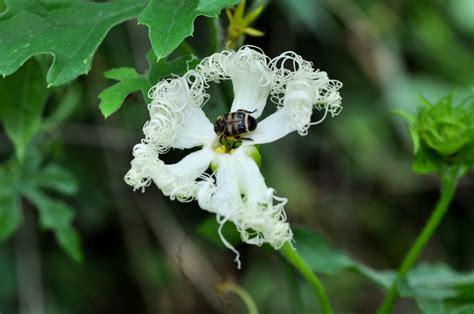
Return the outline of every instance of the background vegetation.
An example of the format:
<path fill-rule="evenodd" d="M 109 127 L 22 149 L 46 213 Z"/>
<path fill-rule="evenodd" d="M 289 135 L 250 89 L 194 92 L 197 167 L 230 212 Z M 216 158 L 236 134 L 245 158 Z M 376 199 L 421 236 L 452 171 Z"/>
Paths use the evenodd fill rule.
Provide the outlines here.
<path fill-rule="evenodd" d="M 213 11 L 189 0 L 190 8 L 173 17 L 171 1 L 152 1 L 144 12 L 147 1 L 119 1 L 101 4 L 103 9 L 73 4 L 61 18 L 54 15 L 54 10 L 70 2 L 8 1 L 9 11 L 0 16 L 0 73 L 7 76 L 0 80 L 0 163 L 0 271 L 0 313 L 246 313 L 243 302 L 231 292 L 236 283 L 250 295 L 261 313 L 314 313 L 319 306 L 311 288 L 273 249 L 239 244 L 230 225 L 226 232 L 242 254 L 243 270 L 236 270 L 233 253 L 225 248 L 218 239 L 214 217 L 192 203 L 172 202 L 151 186 L 145 194 L 134 192 L 122 181 L 130 163 L 132 146 L 142 137 L 141 129 L 148 116 L 143 91 L 170 73 L 184 73 L 189 53 L 204 57 L 224 43 L 228 21 L 224 13 L 215 19 L 202 16 L 217 15 L 221 7 L 238 3 L 230 0 Z M 320 275 L 336 313 L 375 313 L 393 276 L 382 270 L 396 269 L 426 220 L 439 195 L 439 179 L 432 175 L 418 176 L 411 171 L 412 147 L 404 122 L 389 112 L 396 108 L 415 113 L 420 105 L 419 94 L 434 102 L 455 88 L 460 99 L 474 83 L 474 3 L 469 0 L 450 1 L 300 0 L 281 0 L 249 3 L 252 8 L 264 4 L 266 8 L 252 26 L 265 32 L 265 36 L 245 38 L 245 43 L 260 47 L 271 57 L 291 49 L 344 83 L 342 92 L 344 109 L 341 115 L 311 129 L 308 136 L 289 135 L 276 144 L 262 146 L 263 170 L 268 185 L 290 200 L 286 209 L 301 254 Z M 397 303 L 395 313 L 473 313 L 474 297 L 474 248 L 473 174 L 462 179 L 448 214 L 422 255 L 420 263 L 400 293 L 404 298 Z M 194 21 L 194 36 L 179 44 L 189 31 L 185 26 L 174 43 L 152 46 L 149 43 L 163 43 L 159 29 L 174 18 Z M 212 117 L 228 110 L 232 95 L 225 86 L 220 92 L 216 87 L 206 108 Z M 117 82 L 110 79 L 122 81 L 123 86 L 102 95 L 104 113 L 125 98 L 119 110 L 105 120 L 99 108 L 99 94 Z M 76 22 L 69 32 L 55 32 L 40 18 L 65 24 Z M 175 161 L 183 153 L 175 150 L 164 157 L 166 161 Z M 105 71 L 126 66 L 137 70 L 121 70 Z M 47 72 L 52 61 L 51 50 L 56 56 L 53 67 Z M 88 33 L 88 47 L 80 45 Z M 221 42 L 212 41 L 217 30 Z M 168 64 L 155 58 L 168 56 Z M 7 7 L 0 0 L 0 12 Z"/>

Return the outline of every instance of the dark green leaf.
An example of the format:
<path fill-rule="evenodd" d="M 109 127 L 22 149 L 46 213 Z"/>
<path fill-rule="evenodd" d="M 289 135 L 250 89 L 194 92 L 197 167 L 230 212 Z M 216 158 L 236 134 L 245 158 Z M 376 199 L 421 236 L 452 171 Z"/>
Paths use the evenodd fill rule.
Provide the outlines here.
<path fill-rule="evenodd" d="M 382 287 L 387 288 L 390 286 L 394 273 L 388 271 L 380 272 L 373 270 L 366 266 L 354 260 L 344 253 L 338 250 L 331 248 L 321 236 L 305 228 L 297 227 L 293 228 L 295 243 L 295 247 L 299 253 L 312 269 L 316 272 L 322 273 L 330 275 L 334 275 L 342 271 L 347 270 L 353 271 L 365 277 Z"/>
<path fill-rule="evenodd" d="M 73 194 L 77 192 L 78 188 L 78 183 L 76 179 L 72 173 L 67 169 L 57 164 L 48 164 L 39 174 L 37 178 L 37 182 L 40 187 L 54 190 L 61 193 L 66 194 Z"/>
<path fill-rule="evenodd" d="M 61 228 L 55 231 L 56 238 L 60 246 L 77 262 L 82 262 L 83 258 L 81 240 L 76 230 L 70 226 L 68 227 Z"/>
<path fill-rule="evenodd" d="M 104 76 L 110 79 L 118 80 L 118 83 L 109 87 L 100 93 L 99 97 L 101 100 L 99 107 L 105 118 L 109 117 L 113 113 L 118 110 L 128 95 L 134 92 L 147 88 L 148 84 L 147 79 L 143 76 L 139 74 L 132 68 L 116 68 L 108 71 L 104 73 Z"/>
<path fill-rule="evenodd" d="M 38 208 L 40 224 L 44 228 L 54 231 L 59 245 L 76 261 L 81 261 L 82 257 L 80 241 L 79 236 L 72 225 L 72 221 L 74 214 L 74 210 L 67 204 L 59 200 L 50 198 L 38 190 L 34 189 L 26 190 L 25 192 L 26 197 Z"/>
<path fill-rule="evenodd" d="M 474 313 L 474 304 L 464 304 L 456 307 L 449 311 L 450 314 L 470 314 Z"/>
<path fill-rule="evenodd" d="M 238 4 L 242 0 L 199 0 L 198 6 L 196 10 L 202 14 L 203 15 L 210 17 L 217 17 L 222 9 L 226 7 L 232 6 Z"/>
<path fill-rule="evenodd" d="M 42 71 L 39 65 L 35 60 L 31 60 L 15 74 L 6 78 L 0 78 L 0 113 L 7 135 L 14 144 L 17 156 L 22 161 L 28 144 L 41 127 L 41 117 L 47 95 L 47 91 Z"/>
<path fill-rule="evenodd" d="M 19 202 L 19 196 L 12 183 L 6 175 L 0 170 L 0 241 L 7 239 L 11 234 L 13 234 L 18 227 L 22 220 L 22 216 L 21 209 Z"/>
<path fill-rule="evenodd" d="M 434 265 L 422 264 L 410 271 L 406 277 L 400 281 L 397 287 L 400 296 L 415 299 L 418 306 L 424 313 L 445 313 L 446 305 L 463 304 L 474 302 L 474 272 L 466 273 L 458 273 L 443 265 Z M 385 289 L 390 287 L 394 277 L 394 271 L 376 271 L 354 260 L 340 251 L 331 248 L 321 236 L 307 229 L 296 227 L 294 230 L 295 247 L 306 262 L 314 271 L 330 275 L 336 274 L 344 270 L 354 271 L 377 284 Z"/>
<path fill-rule="evenodd" d="M 398 287 L 399 294 L 404 297 L 411 297 L 415 299 L 418 306 L 425 313 L 445 313 L 446 305 L 454 303 L 459 299 L 463 305 L 467 301 L 474 302 L 474 272 L 468 273 L 457 273 L 445 265 L 439 264 L 435 265 L 423 264 L 409 272 L 406 279 L 402 280 Z"/>
<path fill-rule="evenodd" d="M 441 314 L 445 313 L 445 308 L 443 302 L 439 300 L 429 298 L 425 298 L 421 297 L 416 299 L 416 303 L 422 312 L 428 314 Z"/>
<path fill-rule="evenodd" d="M 311 268 L 317 272 L 333 275 L 342 271 L 350 267 L 353 263 L 345 253 L 331 248 L 321 236 L 308 230 L 301 228 L 294 228 L 295 247 L 300 255 L 310 264 Z"/>
<path fill-rule="evenodd" d="M 8 0 L 7 5 L 7 11 L 0 16 L 0 74 L 8 75 L 14 72 L 27 60 L 37 54 L 50 54 L 55 58 L 48 72 L 47 81 L 49 85 L 56 86 L 64 84 L 89 71 L 94 53 L 98 46 L 112 27 L 120 23 L 137 16 L 146 4 L 146 0 L 121 0 L 101 3 L 65 0 L 55 1 L 16 1 Z"/>
<path fill-rule="evenodd" d="M 38 190 L 30 190 L 25 192 L 27 197 L 39 210 L 40 223 L 42 227 L 47 229 L 54 230 L 69 227 L 73 218 L 74 214 L 74 210 L 70 206 L 63 202 L 59 200 L 51 198 L 47 196 Z"/>
<path fill-rule="evenodd" d="M 193 24 L 196 17 L 200 15 L 204 15 L 210 17 L 217 17 L 221 9 L 238 3 L 241 0 L 151 0 L 139 17 L 139 23 L 149 26 L 149 35 L 156 58 L 161 59 L 168 55 L 187 37 L 192 35 L 194 27 Z"/>

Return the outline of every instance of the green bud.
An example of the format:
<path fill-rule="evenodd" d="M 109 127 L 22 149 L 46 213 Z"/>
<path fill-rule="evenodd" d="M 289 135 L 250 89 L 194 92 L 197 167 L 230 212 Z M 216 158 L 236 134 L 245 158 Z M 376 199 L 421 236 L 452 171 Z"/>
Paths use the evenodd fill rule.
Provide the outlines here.
<path fill-rule="evenodd" d="M 445 157 L 458 153 L 466 147 L 474 143 L 474 108 L 472 98 L 470 106 L 466 106 L 464 102 L 454 107 L 452 93 L 434 104 L 426 103 L 419 111 L 417 118 L 416 125 L 422 142 L 424 142 L 431 148 L 441 155 Z"/>
<path fill-rule="evenodd" d="M 262 162 L 261 154 L 260 153 L 257 146 L 251 145 L 253 146 L 246 146 L 242 148 L 246 153 L 247 155 L 253 159 L 256 163 L 258 167 L 260 167 Z"/>
<path fill-rule="evenodd" d="M 212 161 L 210 166 L 211 170 L 213 173 L 217 171 L 218 167 L 218 166 L 217 162 L 213 161 Z"/>
<path fill-rule="evenodd" d="M 413 142 L 415 157 L 413 164 L 413 170 L 418 173 L 429 173 L 436 172 L 440 174 L 447 168 L 471 167 L 474 163 L 474 94 L 460 103 L 455 105 L 453 103 L 453 95 L 452 93 L 433 104 L 422 98 L 423 105 L 419 110 L 415 117 L 403 112 L 398 111 L 394 113 L 399 115 L 406 119 L 409 124 L 409 131 Z"/>

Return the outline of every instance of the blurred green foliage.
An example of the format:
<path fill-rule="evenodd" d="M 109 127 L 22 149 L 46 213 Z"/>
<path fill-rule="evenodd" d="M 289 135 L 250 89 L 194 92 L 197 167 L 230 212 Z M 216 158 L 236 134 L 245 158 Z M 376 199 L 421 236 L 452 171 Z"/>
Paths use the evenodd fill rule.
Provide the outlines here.
<path fill-rule="evenodd" d="M 217 16 L 220 9 L 239 1 L 185 1 L 181 11 L 175 1 L 118 1 L 109 2 L 55 1 L 0 1 L 0 10 L 10 8 L 0 15 L 0 73 L 7 76 L 0 80 L 0 165 L 0 312 L 10 313 L 40 313 L 183 313 L 246 312 L 239 300 L 230 295 L 216 296 L 212 285 L 230 278 L 249 292 L 261 313 L 313 313 L 318 305 L 310 286 L 271 249 L 241 245 L 231 225 L 227 224 L 223 232 L 242 254 L 243 271 L 235 270 L 231 251 L 219 249 L 215 218 L 194 205 L 167 201 L 157 189 L 150 188 L 146 195 L 131 192 L 121 179 L 128 169 L 133 145 L 139 141 L 143 124 L 147 119 L 147 90 L 161 78 L 186 71 L 192 54 L 199 58 L 205 57 L 211 46 L 210 34 L 216 35 L 222 48 L 227 21 L 222 13 L 217 20 L 199 16 Z M 286 208 L 291 225 L 304 224 L 305 229 L 295 228 L 295 246 L 315 271 L 321 274 L 336 313 L 374 313 L 389 282 L 395 269 L 426 219 L 438 195 L 439 181 L 433 176 L 415 176 L 410 169 L 412 154 L 404 122 L 389 113 L 396 108 L 411 114 L 423 125 L 418 137 L 445 156 L 463 145 L 462 134 L 473 134 L 468 114 L 463 124 L 446 128 L 430 118 L 433 113 L 446 119 L 463 113 L 445 97 L 437 108 L 432 105 L 455 88 L 460 99 L 467 97 L 474 82 L 474 4 L 469 0 L 445 2 L 440 0 L 406 1 L 357 1 L 282 0 L 247 2 L 252 7 L 267 4 L 255 27 L 266 32 L 263 38 L 248 38 L 245 42 L 262 48 L 270 57 L 292 49 L 345 84 L 342 91 L 344 111 L 336 119 L 328 119 L 303 138 L 293 135 L 261 148 L 263 173 L 268 184 L 290 200 Z M 472 313 L 474 308 L 474 253 L 471 242 L 474 235 L 472 177 L 463 178 L 448 216 L 417 266 L 397 289 L 403 298 L 395 309 L 395 313 Z M 232 86 L 210 86 L 211 98 L 205 109 L 212 118 L 227 110 L 232 96 Z M 78 265 L 53 245 L 52 234 L 69 255 L 84 262 Z M 164 157 L 166 162 L 174 162 L 184 153 L 174 150 Z M 428 101 L 424 106 L 418 102 L 420 93 Z M 180 42 L 194 30 L 193 37 Z M 45 87 L 71 84 L 60 88 Z"/>

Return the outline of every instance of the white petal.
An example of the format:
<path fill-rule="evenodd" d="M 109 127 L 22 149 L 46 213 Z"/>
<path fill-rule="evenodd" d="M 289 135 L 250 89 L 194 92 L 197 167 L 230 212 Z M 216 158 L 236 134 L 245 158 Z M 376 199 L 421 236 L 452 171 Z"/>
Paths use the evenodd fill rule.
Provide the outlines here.
<path fill-rule="evenodd" d="M 263 121 L 259 122 L 255 131 L 248 136 L 253 139 L 250 141 L 242 141 L 243 146 L 247 145 L 251 145 L 269 143 L 273 142 L 279 139 L 296 130 L 293 126 L 290 118 L 286 111 L 281 109 L 276 112 L 268 116 Z"/>
<path fill-rule="evenodd" d="M 145 136 L 145 141 L 153 146 L 158 152 L 163 153 L 172 147 L 181 149 L 193 147 L 211 143 L 216 136 L 213 130 L 213 126 L 200 107 L 206 102 L 209 97 L 205 89 L 207 85 L 203 77 L 194 71 L 189 71 L 185 76 L 166 80 L 159 82 L 150 92 L 151 103 L 148 107 L 150 112 L 150 119 L 145 125 L 143 129 Z"/>
<path fill-rule="evenodd" d="M 173 148 L 182 149 L 205 145 L 213 142 L 217 137 L 213 129 L 213 124 L 209 120 L 201 108 L 193 106 L 187 106 L 183 112 L 183 122 L 180 129 L 176 131 L 175 141 L 172 145 Z"/>
<path fill-rule="evenodd" d="M 141 143 L 134 146 L 133 150 L 133 154 L 134 158 L 131 162 L 131 168 L 127 173 L 124 178 L 125 182 L 134 188 L 134 190 L 140 190 L 144 193 L 145 188 L 151 184 L 151 174 L 155 172 L 160 166 L 161 168 L 162 161 L 158 159 L 158 155 L 154 150 L 152 146 L 145 143 Z"/>
<path fill-rule="evenodd" d="M 227 64 L 226 70 L 232 81 L 234 94 L 234 99 L 230 111 L 234 112 L 240 109 L 255 112 L 251 115 L 257 118 L 261 115 L 266 104 L 269 93 L 270 93 L 271 85 L 273 79 L 272 72 L 268 69 L 266 56 L 252 49 L 246 47 L 243 49 L 239 50 Z"/>
<path fill-rule="evenodd" d="M 272 90 L 272 100 L 278 103 L 279 107 L 285 110 L 289 117 L 292 126 L 297 130 L 300 135 L 306 135 L 310 125 L 316 124 L 323 121 L 311 122 L 311 116 L 313 109 L 324 110 L 323 119 L 328 112 L 333 116 L 339 114 L 342 109 L 341 105 L 341 98 L 338 91 L 342 86 L 340 82 L 329 79 L 326 72 L 313 69 L 313 65 L 309 62 L 302 59 L 302 57 L 292 52 L 287 52 L 272 60 L 270 67 L 275 72 L 275 79 Z"/>
<path fill-rule="evenodd" d="M 199 190 L 197 198 L 201 207 L 217 214 L 225 219 L 233 222 L 240 233 L 243 241 L 250 244 L 260 245 L 268 243 L 278 250 L 286 242 L 292 240 L 292 232 L 286 220 L 286 216 L 283 208 L 287 200 L 273 195 L 274 190 L 266 186 L 263 177 L 253 159 L 247 156 L 243 150 L 237 150 L 232 154 L 223 154 L 217 158 L 218 169 L 216 175 L 216 182 L 214 186 L 209 185 L 205 188 Z"/>
<path fill-rule="evenodd" d="M 231 79 L 233 84 L 234 98 L 230 111 L 234 112 L 240 109 L 246 110 L 254 113 L 252 115 L 257 118 L 261 115 L 266 104 L 268 96 L 272 87 L 273 77 L 273 73 L 268 66 L 269 59 L 266 55 L 259 51 L 252 49 L 247 45 L 236 51 L 225 51 L 206 57 L 196 69 L 211 81 L 218 81 Z"/>
<path fill-rule="evenodd" d="M 134 147 L 134 158 L 131 163 L 132 167 L 125 176 L 125 181 L 136 189 L 143 189 L 151 183 L 151 180 L 161 189 L 164 195 L 169 196 L 172 200 L 176 198 L 180 201 L 184 202 L 193 200 L 196 196 L 200 182 L 195 180 L 200 178 L 207 179 L 204 173 L 209 166 L 216 153 L 210 149 L 203 149 L 192 153 L 188 155 L 179 162 L 175 164 L 166 165 L 163 161 L 158 159 L 158 155 L 153 149 L 153 147 L 147 144 L 139 144 Z"/>

